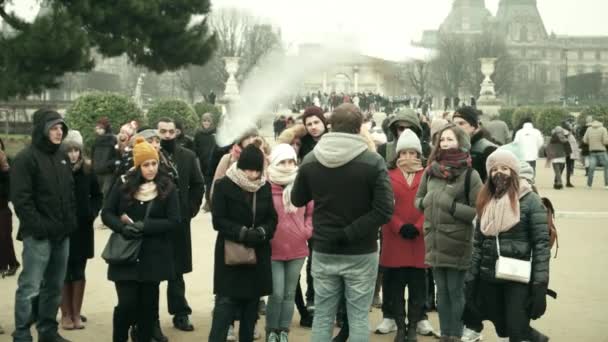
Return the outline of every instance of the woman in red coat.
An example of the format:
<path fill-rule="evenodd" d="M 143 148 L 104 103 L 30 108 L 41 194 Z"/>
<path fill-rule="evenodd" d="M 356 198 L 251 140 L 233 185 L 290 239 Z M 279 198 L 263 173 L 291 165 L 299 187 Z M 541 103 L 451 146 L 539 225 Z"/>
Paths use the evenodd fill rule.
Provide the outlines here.
<path fill-rule="evenodd" d="M 426 280 L 425 271 L 427 267 L 424 262 L 425 252 L 424 238 L 422 231 L 424 216 L 414 205 L 415 197 L 424 172 L 421 160 L 422 150 L 420 140 L 412 130 L 406 130 L 400 136 L 396 147 L 397 158 L 389 168 L 389 174 L 395 198 L 395 210 L 391 221 L 382 227 L 383 244 L 380 259 L 380 265 L 385 269 L 384 276 L 384 289 L 387 293 L 386 298 L 395 318 L 398 329 L 395 341 L 416 341 L 416 327 L 418 322 L 423 319 L 426 291 Z M 408 308 L 407 312 L 408 324 L 405 323 L 405 310 L 404 291 L 408 287 Z"/>

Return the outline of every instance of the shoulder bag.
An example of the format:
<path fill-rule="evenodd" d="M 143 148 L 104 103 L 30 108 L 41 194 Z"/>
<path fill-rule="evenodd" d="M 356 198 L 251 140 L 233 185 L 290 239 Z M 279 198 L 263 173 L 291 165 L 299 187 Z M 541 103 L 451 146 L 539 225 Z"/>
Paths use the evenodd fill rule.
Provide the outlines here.
<path fill-rule="evenodd" d="M 102 253 L 102 258 L 110 265 L 119 265 L 132 264 L 136 263 L 141 248 L 142 240 L 141 238 L 137 239 L 127 239 L 121 234 L 113 231 Z M 144 222 L 148 218 L 154 199 L 147 204 L 146 211 L 144 218 Z"/>
<path fill-rule="evenodd" d="M 531 274 L 531 260 L 523 260 L 501 256 L 500 251 L 499 236 L 496 236 L 496 240 L 498 256 L 495 267 L 495 275 L 497 279 L 512 281 L 527 284 L 530 282 Z"/>
<path fill-rule="evenodd" d="M 244 244 L 229 240 L 224 239 L 224 258 L 225 264 L 230 266 L 241 265 L 253 265 L 257 264 L 257 257 L 254 248 L 246 247 Z M 252 206 L 253 210 L 253 220 L 252 227 L 248 229 L 253 229 L 255 225 L 256 211 L 256 193 L 253 193 L 253 202 Z"/>

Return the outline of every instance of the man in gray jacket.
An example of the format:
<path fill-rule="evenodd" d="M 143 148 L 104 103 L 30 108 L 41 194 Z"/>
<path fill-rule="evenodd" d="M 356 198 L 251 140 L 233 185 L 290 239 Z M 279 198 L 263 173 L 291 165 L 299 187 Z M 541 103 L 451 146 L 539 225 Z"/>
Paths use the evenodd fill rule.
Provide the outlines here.
<path fill-rule="evenodd" d="M 291 198 L 294 205 L 303 206 L 310 201 L 314 201 L 312 272 L 315 284 L 315 313 L 312 341 L 326 342 L 331 340 L 334 321 L 340 300 L 345 296 L 347 311 L 350 317 L 349 324 L 351 340 L 365 341 L 369 339 L 368 311 L 371 305 L 378 266 L 377 239 L 379 227 L 389 221 L 395 208 L 393 194 L 384 160 L 376 153 L 369 150 L 366 140 L 359 133 L 364 118 L 357 106 L 350 104 L 343 104 L 336 108 L 331 118 L 332 132 L 324 135 L 310 154 L 304 159 L 294 184 Z"/>

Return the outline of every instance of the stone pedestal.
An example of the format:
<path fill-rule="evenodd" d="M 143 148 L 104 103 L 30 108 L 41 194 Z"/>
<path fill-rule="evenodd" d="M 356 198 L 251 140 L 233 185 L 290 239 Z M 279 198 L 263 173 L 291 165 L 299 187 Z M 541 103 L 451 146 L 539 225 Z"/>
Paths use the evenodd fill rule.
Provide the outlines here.
<path fill-rule="evenodd" d="M 229 76 L 227 80 L 223 96 L 218 100 L 219 104 L 222 105 L 222 112 L 225 116 L 229 111 L 229 104 L 239 100 L 240 96 L 238 85 L 235 75 L 238 70 L 240 57 L 224 57 L 225 66 L 225 70 L 228 72 Z"/>
<path fill-rule="evenodd" d="M 484 76 L 484 79 L 481 84 L 480 96 L 477 101 L 477 108 L 483 112 L 485 120 L 499 115 L 499 111 L 503 104 L 501 100 L 496 97 L 494 82 L 490 79 L 495 70 L 495 66 L 496 58 L 480 58 L 481 66 L 481 70 Z"/>

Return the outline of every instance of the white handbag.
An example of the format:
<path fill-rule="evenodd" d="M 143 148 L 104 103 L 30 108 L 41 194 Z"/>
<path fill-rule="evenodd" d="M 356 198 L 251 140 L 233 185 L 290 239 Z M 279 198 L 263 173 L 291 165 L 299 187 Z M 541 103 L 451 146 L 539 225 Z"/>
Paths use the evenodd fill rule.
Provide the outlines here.
<path fill-rule="evenodd" d="M 523 260 L 512 258 L 504 257 L 500 255 L 500 249 L 499 238 L 497 235 L 496 239 L 498 256 L 495 267 L 495 275 L 497 279 L 499 279 L 511 281 L 528 284 L 530 282 L 531 274 L 531 260 Z"/>

